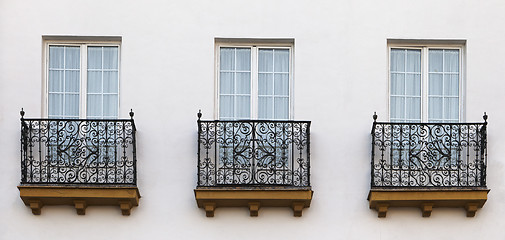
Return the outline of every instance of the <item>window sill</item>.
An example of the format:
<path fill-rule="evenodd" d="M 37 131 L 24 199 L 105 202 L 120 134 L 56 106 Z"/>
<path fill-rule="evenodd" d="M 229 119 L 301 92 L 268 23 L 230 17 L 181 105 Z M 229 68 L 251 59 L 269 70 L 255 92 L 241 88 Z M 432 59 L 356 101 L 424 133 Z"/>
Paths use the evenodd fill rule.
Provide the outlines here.
<path fill-rule="evenodd" d="M 416 207 L 421 209 L 423 217 L 430 217 L 433 208 L 465 208 L 468 217 L 474 217 L 478 208 L 482 208 L 487 199 L 487 195 L 490 190 L 488 189 L 479 188 L 477 189 L 374 189 L 370 190 L 368 197 L 370 209 L 377 209 L 379 218 L 385 218 L 389 207 Z"/>
<path fill-rule="evenodd" d="M 20 192 L 20 196 L 24 203 L 31 208 L 34 215 L 41 215 L 41 208 L 46 205 L 70 205 L 75 206 L 78 215 L 84 215 L 87 206 L 120 206 L 123 215 L 128 216 L 131 212 L 131 208 L 139 204 L 140 193 L 137 187 L 105 186 L 32 186 L 22 185 L 18 187 Z"/>
<path fill-rule="evenodd" d="M 312 198 L 313 192 L 310 187 L 306 188 L 270 187 L 263 188 L 247 187 L 201 187 L 194 190 L 198 208 L 204 208 L 207 217 L 213 217 L 215 209 L 219 207 L 248 207 L 250 212 L 250 216 L 258 216 L 259 207 L 290 207 L 293 209 L 295 217 L 301 217 L 303 208 L 309 208 Z"/>

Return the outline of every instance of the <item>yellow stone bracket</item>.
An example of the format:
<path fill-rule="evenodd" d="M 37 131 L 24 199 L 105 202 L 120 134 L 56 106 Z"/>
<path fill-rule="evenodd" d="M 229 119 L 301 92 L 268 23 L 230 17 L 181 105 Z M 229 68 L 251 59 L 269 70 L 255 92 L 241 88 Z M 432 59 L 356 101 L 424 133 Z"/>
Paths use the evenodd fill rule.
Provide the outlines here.
<path fill-rule="evenodd" d="M 97 186 L 23 186 L 17 186 L 20 192 L 20 196 L 24 203 L 31 208 L 34 215 L 41 215 L 41 208 L 46 205 L 69 205 L 74 206 L 78 215 L 85 215 L 85 211 L 88 206 L 119 206 L 123 215 L 130 215 L 132 206 L 138 206 L 140 197 L 139 189 L 135 187 L 105 186 L 107 187 Z"/>
<path fill-rule="evenodd" d="M 266 188 L 262 189 L 254 188 L 213 187 L 209 188 L 198 188 L 194 190 L 198 207 L 204 208 L 207 217 L 213 217 L 216 208 L 221 207 L 246 207 L 249 209 L 250 215 L 254 217 L 258 215 L 260 207 L 288 207 L 293 208 L 294 216 L 301 217 L 303 208 L 309 208 L 312 199 L 313 191 L 309 188 L 298 189 L 280 188 Z"/>
<path fill-rule="evenodd" d="M 423 217 L 430 217 L 433 208 L 465 208 L 467 217 L 474 217 L 478 208 L 482 208 L 487 199 L 487 195 L 490 190 L 488 189 L 455 189 L 443 190 L 421 189 L 417 190 L 405 189 L 371 189 L 368 196 L 370 210 L 375 208 L 378 212 L 378 217 L 382 218 L 386 217 L 387 212 L 390 207 L 413 207 L 421 209 Z"/>

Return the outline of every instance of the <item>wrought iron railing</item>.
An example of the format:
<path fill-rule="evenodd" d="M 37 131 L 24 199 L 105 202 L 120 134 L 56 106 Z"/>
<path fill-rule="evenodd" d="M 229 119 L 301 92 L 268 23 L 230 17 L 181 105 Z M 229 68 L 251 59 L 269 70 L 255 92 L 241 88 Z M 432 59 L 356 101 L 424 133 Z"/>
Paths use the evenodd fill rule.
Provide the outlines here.
<path fill-rule="evenodd" d="M 133 118 L 134 112 L 130 112 L 131 119 L 113 119 L 109 120 L 95 119 L 25 119 L 23 109 L 21 115 L 21 184 L 97 184 L 120 185 L 136 185 L 136 143 L 135 134 L 136 130 Z"/>
<path fill-rule="evenodd" d="M 487 115 L 484 115 L 484 123 L 408 123 L 386 122 L 376 122 L 377 117 L 374 113 L 374 120 L 372 132 L 371 187 L 401 188 L 406 187 L 423 188 L 486 187 L 486 166 L 487 153 L 486 148 L 487 140 L 486 135 Z"/>
<path fill-rule="evenodd" d="M 198 116 L 198 186 L 275 186 L 310 187 L 310 121 L 272 121 L 266 120 L 206 121 L 200 120 L 201 112 Z"/>

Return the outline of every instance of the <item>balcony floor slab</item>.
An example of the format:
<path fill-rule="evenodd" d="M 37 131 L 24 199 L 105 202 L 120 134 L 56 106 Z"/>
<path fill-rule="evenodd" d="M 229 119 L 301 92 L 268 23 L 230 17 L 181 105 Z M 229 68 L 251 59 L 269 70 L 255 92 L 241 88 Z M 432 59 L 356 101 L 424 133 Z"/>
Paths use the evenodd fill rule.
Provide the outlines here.
<path fill-rule="evenodd" d="M 87 206 L 120 206 L 123 215 L 130 215 L 132 206 L 139 206 L 140 193 L 137 187 L 113 186 L 32 186 L 20 185 L 18 188 L 20 192 L 20 196 L 24 203 L 31 208 L 34 215 L 40 215 L 42 207 L 46 205 L 68 205 L 75 206 L 78 215 L 84 215 Z"/>
<path fill-rule="evenodd" d="M 467 217 L 473 217 L 478 208 L 482 208 L 486 201 L 489 189 L 371 189 L 368 196 L 370 210 L 371 209 L 377 209 L 379 218 L 386 217 L 387 212 L 390 207 L 416 207 L 421 209 L 423 217 L 429 217 L 433 208 L 464 208 L 467 213 Z"/>
<path fill-rule="evenodd" d="M 222 187 L 205 187 L 203 188 L 198 188 L 194 190 L 198 207 L 205 209 L 207 217 L 213 217 L 215 209 L 219 207 L 245 207 L 249 208 L 251 216 L 257 216 L 259 208 L 264 207 L 288 207 L 292 208 L 294 212 L 294 216 L 301 216 L 303 208 L 309 208 L 312 199 L 313 191 L 309 188 L 305 188 L 301 189 L 297 188 L 264 188 Z"/>

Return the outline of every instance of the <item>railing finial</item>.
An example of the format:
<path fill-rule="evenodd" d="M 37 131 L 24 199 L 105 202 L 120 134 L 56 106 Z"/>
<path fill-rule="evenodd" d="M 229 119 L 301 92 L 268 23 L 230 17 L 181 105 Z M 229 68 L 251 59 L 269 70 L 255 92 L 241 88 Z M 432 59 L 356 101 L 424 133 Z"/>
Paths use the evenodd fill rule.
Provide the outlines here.
<path fill-rule="evenodd" d="M 377 119 L 377 115 L 375 111 L 374 112 L 373 119 L 375 123 Z"/>
<path fill-rule="evenodd" d="M 24 118 L 25 113 L 23 107 L 20 112 L 21 118 L 21 119 L 25 119 Z"/>
<path fill-rule="evenodd" d="M 131 108 L 129 115 L 131 118 L 132 120 L 134 116 L 134 113 L 132 109 Z"/>
<path fill-rule="evenodd" d="M 198 113 L 197 114 L 198 120 L 199 122 L 202 116 L 201 110 L 200 108 Z"/>
<path fill-rule="evenodd" d="M 486 112 L 484 112 L 483 118 L 486 123 L 487 123 L 488 116 Z"/>

